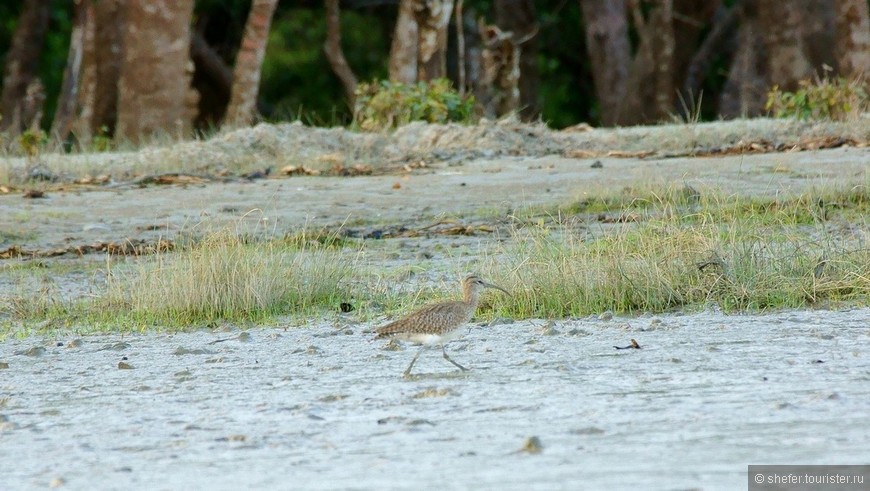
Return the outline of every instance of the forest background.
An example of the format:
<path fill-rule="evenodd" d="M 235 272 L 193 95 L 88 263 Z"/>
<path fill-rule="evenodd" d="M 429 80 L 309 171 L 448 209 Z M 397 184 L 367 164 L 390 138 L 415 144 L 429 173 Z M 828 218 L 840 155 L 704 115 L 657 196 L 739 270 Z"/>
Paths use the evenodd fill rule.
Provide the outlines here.
<path fill-rule="evenodd" d="M 57 141 L 93 142 L 95 138 L 136 140 L 145 135 L 163 132 L 184 137 L 212 132 L 223 126 L 299 119 L 311 125 L 348 125 L 353 119 L 353 101 L 360 82 L 380 80 L 409 83 L 447 77 L 461 92 L 475 95 L 478 116 L 499 117 L 515 111 L 526 121 L 542 120 L 556 129 L 584 122 L 597 126 L 652 124 L 677 118 L 693 121 L 764 115 L 771 88 L 796 91 L 804 80 L 845 78 L 866 91 L 865 73 L 870 72 L 870 24 L 867 0 L 464 0 L 349 0 L 345 1 L 195 0 L 128 2 L 121 0 L 25 0 L 0 3 L 0 64 L 3 68 L 0 129 L 8 143 L 24 132 L 40 130 Z"/>

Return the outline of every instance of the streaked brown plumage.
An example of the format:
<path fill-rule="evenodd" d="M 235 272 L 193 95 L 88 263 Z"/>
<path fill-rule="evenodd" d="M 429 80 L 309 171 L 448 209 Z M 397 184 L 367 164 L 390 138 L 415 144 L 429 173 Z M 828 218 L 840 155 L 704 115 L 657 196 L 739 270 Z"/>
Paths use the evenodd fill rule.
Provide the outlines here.
<path fill-rule="evenodd" d="M 421 353 L 432 345 L 440 345 L 445 359 L 463 371 L 468 370 L 450 358 L 444 349 L 444 345 L 461 334 L 460 327 L 470 321 L 477 307 L 482 291 L 486 288 L 493 288 L 509 293 L 502 288 L 484 281 L 478 275 L 470 275 L 463 280 L 463 301 L 449 301 L 427 305 L 405 317 L 383 326 L 377 329 L 377 338 L 390 337 L 422 345 L 403 375 L 408 376 L 414 364 Z"/>

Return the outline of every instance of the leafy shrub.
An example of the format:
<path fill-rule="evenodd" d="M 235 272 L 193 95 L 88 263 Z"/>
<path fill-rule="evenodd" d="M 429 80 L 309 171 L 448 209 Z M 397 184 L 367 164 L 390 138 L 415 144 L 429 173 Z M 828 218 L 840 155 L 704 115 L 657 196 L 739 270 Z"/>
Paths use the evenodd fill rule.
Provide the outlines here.
<path fill-rule="evenodd" d="M 769 91 L 765 108 L 779 118 L 793 117 L 799 120 L 814 120 L 827 119 L 843 121 L 870 109 L 870 102 L 862 80 L 850 80 L 840 77 L 832 79 L 827 77 L 818 78 L 814 80 L 807 79 L 799 82 L 800 88 L 795 92 L 782 92 L 777 84 Z"/>
<path fill-rule="evenodd" d="M 448 79 L 437 79 L 430 82 L 419 82 L 415 84 L 406 84 L 387 81 L 374 81 L 370 83 L 360 83 L 356 90 L 356 101 L 354 111 L 354 124 L 364 131 L 374 131 L 399 127 L 412 121 L 426 121 L 432 123 L 459 122 L 466 123 L 472 120 L 475 99 L 471 95 L 461 96 L 452 86 Z"/>
<path fill-rule="evenodd" d="M 19 135 L 18 140 L 19 146 L 24 154 L 31 158 L 37 156 L 41 150 L 48 141 L 47 135 L 41 130 L 27 130 Z"/>
<path fill-rule="evenodd" d="M 107 125 L 102 125 L 93 137 L 91 141 L 91 149 L 95 152 L 106 152 L 113 149 L 113 140 Z"/>

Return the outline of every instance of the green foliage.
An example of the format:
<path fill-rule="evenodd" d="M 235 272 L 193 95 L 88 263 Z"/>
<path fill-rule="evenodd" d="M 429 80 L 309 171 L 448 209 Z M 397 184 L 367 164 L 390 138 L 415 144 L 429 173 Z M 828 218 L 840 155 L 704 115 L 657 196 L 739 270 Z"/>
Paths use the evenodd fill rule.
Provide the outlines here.
<path fill-rule="evenodd" d="M 364 131 L 373 131 L 396 128 L 412 121 L 426 121 L 432 123 L 441 123 L 452 122 L 469 123 L 473 119 L 474 99 L 472 95 L 461 96 L 452 86 L 448 79 L 438 79 L 427 83 L 406 84 L 384 81 L 359 84 L 356 91 L 356 106 L 354 110 L 354 123 Z"/>
<path fill-rule="evenodd" d="M 537 55 L 536 59 L 539 76 L 539 100 L 542 120 L 554 128 L 562 128 L 586 121 L 593 124 L 601 118 L 600 110 L 595 93 L 584 37 L 577 27 L 583 24 L 580 2 L 567 2 L 555 0 L 540 0 L 535 4 L 538 11 L 539 32 L 532 42 L 536 45 Z"/>
<path fill-rule="evenodd" d="M 300 119 L 309 124 L 321 126 L 345 124 L 350 121 L 352 109 L 345 99 L 343 86 L 332 70 L 323 52 L 323 43 L 326 38 L 325 16 L 322 11 L 309 8 L 296 7 L 284 9 L 279 5 L 270 33 L 263 64 L 260 97 L 268 118 L 275 121 Z M 387 60 L 390 47 L 389 28 L 396 19 L 344 8 L 341 13 L 343 49 L 349 64 L 361 80 L 386 77 Z"/>
<path fill-rule="evenodd" d="M 769 91 L 765 109 L 770 111 L 778 118 L 795 118 L 799 120 L 821 120 L 825 119 L 841 121 L 847 120 L 863 111 L 870 109 L 870 101 L 862 80 L 848 80 L 842 77 L 834 78 L 823 77 L 812 80 L 804 80 L 799 83 L 800 88 L 794 92 L 782 92 L 777 84 Z"/>
<path fill-rule="evenodd" d="M 37 156 L 48 141 L 46 133 L 41 130 L 25 130 L 18 138 L 18 144 L 24 154 L 31 158 Z"/>
<path fill-rule="evenodd" d="M 95 152 L 106 152 L 113 149 L 113 139 L 107 126 L 102 125 L 96 135 L 94 135 L 91 141 L 91 149 Z"/>

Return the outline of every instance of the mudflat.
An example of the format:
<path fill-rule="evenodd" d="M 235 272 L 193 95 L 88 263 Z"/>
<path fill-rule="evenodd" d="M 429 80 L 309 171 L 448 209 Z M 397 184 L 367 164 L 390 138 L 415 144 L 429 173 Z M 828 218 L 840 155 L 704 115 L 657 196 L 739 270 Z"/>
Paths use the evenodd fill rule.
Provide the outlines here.
<path fill-rule="evenodd" d="M 472 371 L 460 373 L 434 350 L 421 356 L 410 379 L 400 375 L 416 351 L 373 340 L 378 322 L 361 322 L 351 314 L 330 313 L 304 323 L 282 319 L 264 326 L 193 327 L 185 332 L 94 334 L 87 327 L 12 329 L 0 343 L 0 483 L 4 489 L 130 489 L 178 489 L 207 485 L 211 489 L 640 489 L 732 489 L 745 486 L 747 464 L 865 464 L 870 458 L 870 430 L 866 424 L 866 402 L 870 397 L 870 309 L 855 308 L 726 315 L 712 308 L 707 311 L 599 319 L 508 319 L 474 327 L 448 347 L 452 357 Z M 26 199 L 14 177 L 35 163 L 7 158 L 1 167 L 14 189 L 0 195 L 0 250 L 9 252 L 3 271 L 38 260 L 43 275 L 0 274 L 0 298 L 46 291 L 71 299 L 90 294 L 105 282 L 93 265 L 105 261 L 105 243 L 153 244 L 196 232 L 198 228 L 231 226 L 278 236 L 308 227 L 342 228 L 380 242 L 383 230 L 425 230 L 446 218 L 478 226 L 474 234 L 416 234 L 400 237 L 384 268 L 405 266 L 424 257 L 435 273 L 417 275 L 415 281 L 438 280 L 503 237 L 496 234 L 501 218 L 525 206 L 558 206 L 594 193 L 652 186 L 682 186 L 744 196 L 798 193 L 828 185 L 865 183 L 870 164 L 867 124 L 840 138 L 838 131 L 770 122 L 739 122 L 708 133 L 707 126 L 558 133 L 521 125 L 439 129 L 418 125 L 390 136 L 267 125 L 207 141 L 127 154 L 46 156 L 38 163 L 54 178 L 38 185 L 45 197 Z M 451 245 L 460 245 L 467 258 L 436 252 Z M 853 238 L 867 233 L 862 224 L 845 224 Z M 617 349 L 635 339 L 641 349 Z M 154 185 L 153 175 L 165 176 L 167 185 Z"/>

